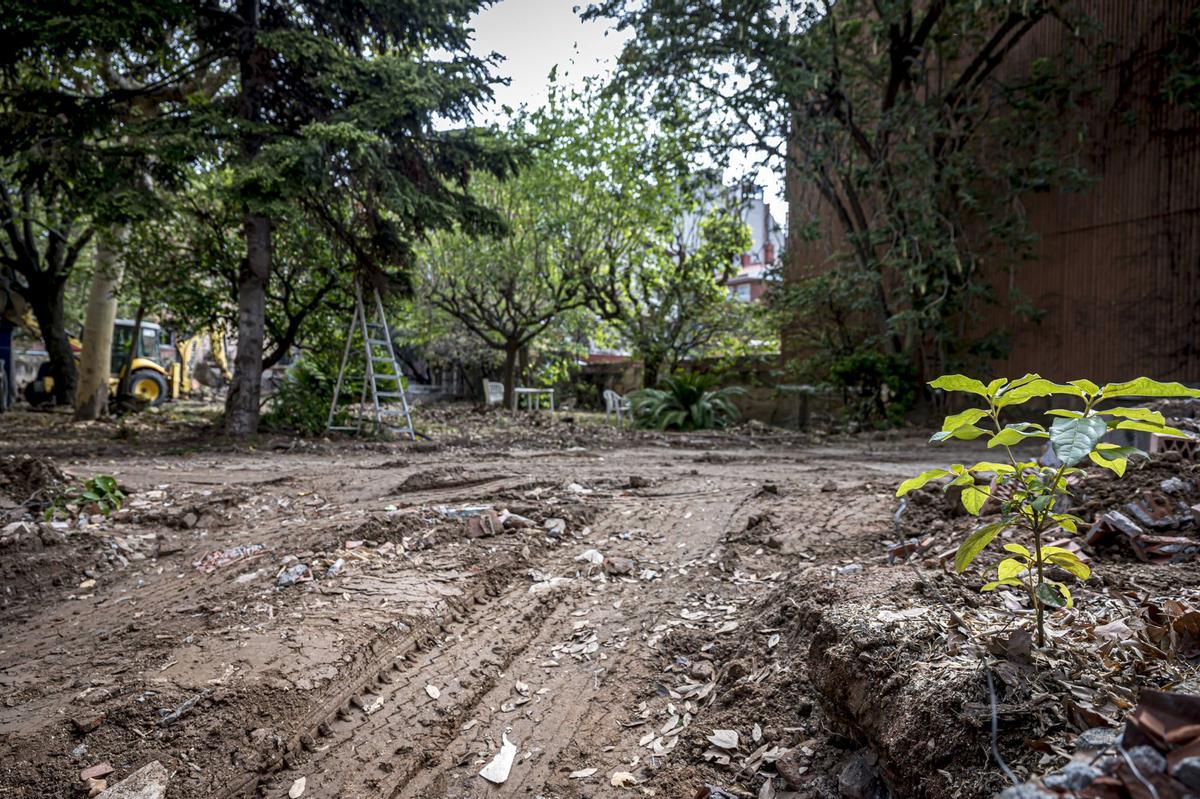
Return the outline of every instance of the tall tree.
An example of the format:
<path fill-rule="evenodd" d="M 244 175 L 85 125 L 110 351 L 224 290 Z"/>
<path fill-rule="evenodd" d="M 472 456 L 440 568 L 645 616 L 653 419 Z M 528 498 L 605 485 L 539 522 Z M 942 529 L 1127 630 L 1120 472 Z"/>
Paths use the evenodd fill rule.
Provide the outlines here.
<path fill-rule="evenodd" d="M 642 360 L 644 387 L 654 387 L 663 376 L 663 368 L 674 370 L 683 358 L 699 353 L 721 335 L 734 330 L 745 306 L 730 297 L 724 282 L 736 275 L 735 258 L 751 248 L 749 231 L 733 208 L 717 203 L 703 215 L 700 208 L 672 219 L 663 219 L 648 241 L 626 262 L 611 262 L 588 283 L 590 303 Z"/>
<path fill-rule="evenodd" d="M 181 140 L 171 119 L 166 126 L 147 125 L 148 112 L 165 104 L 186 101 L 187 86 L 203 78 L 214 61 L 180 34 L 194 24 L 196 5 L 178 0 L 133 0 L 120 9 L 55 0 L 15 1 L 7 6 L 0 25 L 0 191 L 0 220 L 7 240 L 0 244 L 0 260 L 15 276 L 14 284 L 33 308 L 49 356 L 57 401 L 65 404 L 76 398 L 77 366 L 64 324 L 63 293 L 95 229 L 109 232 L 149 213 L 154 201 L 144 182 L 153 174 L 164 180 L 180 162 Z M 101 409 L 107 384 L 108 349 L 102 338 L 111 331 L 101 322 L 112 315 L 117 235 L 107 235 L 99 254 L 107 266 L 96 273 L 109 286 L 97 286 L 90 315 L 92 333 L 84 348 L 88 380 L 78 394 L 85 417 Z"/>
<path fill-rule="evenodd" d="M 585 197 L 572 190 L 572 182 L 552 158 L 544 157 L 505 182 L 490 180 L 480 183 L 475 190 L 479 199 L 497 209 L 507 224 L 506 235 L 478 237 L 461 230 L 434 235 L 421 254 L 420 293 L 424 300 L 454 319 L 487 346 L 503 354 L 504 403 L 507 407 L 513 402 L 518 362 L 521 353 L 564 312 L 581 306 L 584 300 L 583 280 L 592 270 L 601 240 L 601 228 L 580 201 Z"/>
<path fill-rule="evenodd" d="M 1014 263 L 1029 253 L 1032 239 L 1018 200 L 1023 193 L 1083 184 L 1079 163 L 1059 150 L 1080 131 L 1070 109 L 1088 85 L 1065 49 L 1058 64 L 1035 60 L 1023 69 L 1011 69 L 1013 54 L 1037 24 L 1062 24 L 1069 38 L 1087 30 L 1071 0 L 932 0 L 699 0 L 602 0 L 590 6 L 587 16 L 611 16 L 636 34 L 622 56 L 626 77 L 636 86 L 656 89 L 654 97 L 690 98 L 722 133 L 717 146 L 748 145 L 794 172 L 798 182 L 816 194 L 842 231 L 832 247 L 836 269 L 855 273 L 853 286 L 868 286 L 875 337 L 866 345 L 912 353 L 926 371 L 938 372 L 963 342 L 966 319 L 989 291 L 982 269 Z M 792 228 L 810 227 L 794 201 Z"/>
<path fill-rule="evenodd" d="M 0 264 L 13 276 L 9 284 L 30 304 L 48 354 L 56 401 L 64 404 L 73 400 L 77 377 L 75 358 L 66 324 L 64 299 L 67 283 L 94 233 L 94 229 L 80 206 L 68 197 L 70 188 L 52 176 L 36 180 L 23 180 L 24 185 L 14 185 L 15 179 L 0 175 L 0 224 L 6 237 L 0 241 Z"/>
<path fill-rule="evenodd" d="M 472 130 L 444 130 L 434 122 L 467 123 L 476 104 L 490 96 L 491 61 L 470 54 L 469 16 L 487 3 L 477 0 L 407 0 L 384 4 L 362 0 L 333 4 L 311 0 L 238 0 L 234 9 L 213 11 L 213 27 L 204 31 L 204 40 L 236 60 L 239 88 L 229 100 L 236 157 L 231 160 L 235 188 L 242 205 L 243 256 L 238 279 L 238 346 L 234 378 L 226 406 L 226 431 L 237 436 L 257 430 L 268 286 L 272 269 L 274 233 L 285 206 L 302 206 L 350 253 L 360 271 L 383 283 L 389 274 L 403 285 L 411 247 L 426 231 L 459 222 L 476 229 L 495 225 L 497 221 L 464 190 L 475 169 L 502 174 L 512 165 L 507 153 L 493 148 Z"/>

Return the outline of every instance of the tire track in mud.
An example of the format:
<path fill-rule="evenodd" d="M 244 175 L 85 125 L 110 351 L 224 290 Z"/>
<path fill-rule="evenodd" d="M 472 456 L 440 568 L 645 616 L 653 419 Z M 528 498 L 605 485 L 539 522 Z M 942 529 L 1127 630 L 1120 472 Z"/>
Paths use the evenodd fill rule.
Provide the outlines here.
<path fill-rule="evenodd" d="M 482 605 L 470 603 L 430 648 L 394 656 L 386 652 L 366 669 L 379 674 L 323 708 L 324 724 L 314 724 L 307 737 L 298 735 L 289 754 L 269 765 L 257 782 L 259 796 L 282 797 L 297 778 L 306 777 L 305 797 L 410 797 L 478 795 L 484 787 L 476 776 L 482 754 L 496 752 L 504 729 L 532 748 L 504 789 L 510 791 L 566 782 L 565 773 L 583 767 L 588 752 L 607 749 L 606 761 L 615 764 L 637 757 L 636 737 L 627 735 L 612 714 L 624 712 L 638 688 L 646 686 L 662 665 L 657 656 L 624 651 L 625 640 L 651 627 L 656 615 L 672 608 L 685 588 L 675 580 L 656 582 L 642 605 L 644 583 L 579 583 L 584 591 L 564 588 L 532 594 L 523 579 L 514 587 L 510 579 L 499 597 Z M 698 502 L 713 503 L 715 514 L 688 536 L 702 553 L 715 546 L 756 493 L 753 486 L 739 481 L 736 490 L 729 484 L 698 490 L 668 491 L 659 496 L 603 497 L 609 509 L 601 526 L 624 528 L 630 520 L 622 511 L 629 499 L 644 506 L 646 520 L 665 530 L 674 526 Z M 545 669 L 549 651 L 589 625 L 606 639 L 601 658 L 567 658 L 559 667 Z M 533 566 L 561 574 L 579 566 L 572 558 L 581 545 L 545 551 Z M 521 696 L 513 693 L 515 681 L 524 681 L 535 691 L 526 707 L 496 712 Z M 625 553 L 641 559 L 653 548 L 668 550 L 663 540 L 635 545 Z M 536 724 L 523 711 L 536 706 L 539 719 Z M 436 699 L 425 690 L 429 684 L 439 689 Z M 437 492 L 420 491 L 424 502 Z M 466 732 L 461 728 L 472 719 L 477 723 Z"/>
<path fill-rule="evenodd" d="M 564 588 L 532 595 L 523 582 L 447 628 L 444 636 L 427 638 L 424 644 L 392 657 L 390 653 L 374 663 L 381 669 L 345 702 L 331 709 L 334 717 L 320 726 L 304 751 L 291 754 L 286 768 L 263 779 L 266 796 L 285 796 L 293 781 L 303 775 L 307 781 L 305 796 L 362 799 L 394 796 L 448 744 L 516 658 L 524 652 L 571 591 Z"/>

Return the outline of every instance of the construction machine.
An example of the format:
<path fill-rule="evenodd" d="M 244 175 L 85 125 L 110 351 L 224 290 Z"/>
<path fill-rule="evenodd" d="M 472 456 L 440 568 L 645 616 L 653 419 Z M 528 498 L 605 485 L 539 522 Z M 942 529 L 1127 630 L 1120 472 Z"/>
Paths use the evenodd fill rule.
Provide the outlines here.
<path fill-rule="evenodd" d="M 161 354 L 163 335 L 161 327 L 155 323 L 143 321 L 138 325 L 134 320 L 118 319 L 114 323 L 109 384 L 110 395 L 118 397 L 131 397 L 153 407 L 177 395 L 174 369 L 162 365 L 163 358 Z M 49 403 L 53 396 L 53 379 L 50 375 L 50 368 L 48 362 L 39 368 L 36 378 L 24 387 L 24 398 L 35 407 Z M 70 344 L 77 356 L 82 343 L 72 336 Z M 135 329 L 139 330 L 134 343 Z"/>
<path fill-rule="evenodd" d="M 162 328 L 153 322 L 118 319 L 114 325 L 109 384 L 110 395 L 121 397 L 132 397 L 149 405 L 157 405 L 178 394 L 178 365 L 163 365 L 165 361 L 161 353 L 163 336 Z M 29 306 L 17 292 L 0 285 L 0 317 L 12 326 L 23 330 L 36 341 L 42 341 L 40 330 Z M 34 407 L 50 404 L 53 397 L 53 381 L 48 361 L 39 367 L 35 378 L 23 388 L 23 396 Z M 80 339 L 73 337 L 69 341 L 77 358 L 81 348 Z M 139 330 L 135 347 L 135 329 Z"/>

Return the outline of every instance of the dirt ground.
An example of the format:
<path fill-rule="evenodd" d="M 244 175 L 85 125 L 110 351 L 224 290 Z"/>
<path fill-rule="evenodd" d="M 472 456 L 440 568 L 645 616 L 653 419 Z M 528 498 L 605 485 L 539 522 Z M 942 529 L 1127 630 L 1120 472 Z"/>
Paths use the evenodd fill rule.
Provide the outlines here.
<path fill-rule="evenodd" d="M 978 586 L 941 570 L 933 550 L 951 547 L 959 523 L 952 514 L 898 517 L 894 489 L 901 480 L 946 458 L 918 438 L 895 435 L 821 441 L 748 427 L 718 435 L 616 433 L 590 418 L 431 416 L 428 441 L 386 443 L 263 436 L 251 446 L 221 441 L 201 414 L 74 426 L 60 416 L 14 412 L 0 417 L 0 524 L 27 520 L 0 542 L 0 797 L 86 797 L 80 770 L 102 763 L 109 786 L 155 759 L 169 770 L 168 797 L 412 797 L 693 797 L 709 786 L 743 797 L 847 796 L 846 772 L 861 760 L 899 796 L 984 796 L 1003 785 L 987 759 L 979 668 L 931 672 L 936 688 L 897 668 L 890 646 L 913 662 L 947 649 L 946 631 L 917 617 L 945 616 L 931 589 L 979 606 Z M 23 514 L 43 485 L 113 474 L 129 497 L 121 511 L 52 527 Z M 888 546 L 909 535 L 937 538 L 918 573 L 888 557 Z M 1052 763 L 1055 743 L 1029 748 L 1022 726 L 1005 739 L 1019 769 Z M 977 776 L 904 775 L 895 747 L 910 747 L 911 766 L 958 761 Z M 508 740 L 517 749 L 508 779 L 497 786 L 479 776 Z M 1169 586 L 1195 585 L 1194 565 L 1157 567 Z M 956 708 L 947 720 L 934 713 L 943 701 Z M 885 636 L 900 619 L 910 634 Z M 913 719 L 912 707 L 925 705 L 933 715 Z"/>

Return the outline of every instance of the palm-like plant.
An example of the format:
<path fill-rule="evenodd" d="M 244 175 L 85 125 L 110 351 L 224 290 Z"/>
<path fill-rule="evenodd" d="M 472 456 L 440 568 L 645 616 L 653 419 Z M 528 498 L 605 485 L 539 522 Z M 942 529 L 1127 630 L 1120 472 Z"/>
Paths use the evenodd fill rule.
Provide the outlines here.
<path fill-rule="evenodd" d="M 715 379 L 708 375 L 683 373 L 663 380 L 660 388 L 640 390 L 631 396 L 634 417 L 640 426 L 661 429 L 692 430 L 722 428 L 737 420 L 740 415 L 731 398 L 744 394 L 744 389 L 737 387 L 714 389 Z"/>

